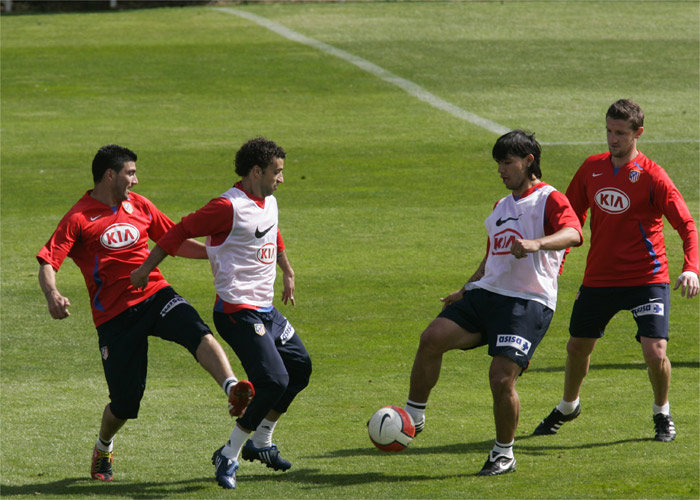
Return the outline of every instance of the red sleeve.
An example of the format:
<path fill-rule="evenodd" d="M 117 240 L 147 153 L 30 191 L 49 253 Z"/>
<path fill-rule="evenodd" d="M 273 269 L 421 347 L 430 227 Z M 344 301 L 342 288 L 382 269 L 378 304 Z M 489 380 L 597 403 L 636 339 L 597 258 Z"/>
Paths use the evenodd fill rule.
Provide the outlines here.
<path fill-rule="evenodd" d="M 231 231 L 233 224 L 233 209 L 230 200 L 220 197 L 214 199 L 195 212 L 183 217 L 181 221 L 170 229 L 157 243 L 162 248 L 171 256 L 176 254 L 180 246 L 186 239 L 203 236 L 210 236 L 214 238 L 223 234 L 225 238 Z"/>
<path fill-rule="evenodd" d="M 158 209 L 151 201 L 144 197 L 141 197 L 145 206 L 145 209 L 151 217 L 151 223 L 148 229 L 148 235 L 150 239 L 157 242 L 169 229 L 173 227 L 174 223 L 171 219 Z"/>
<path fill-rule="evenodd" d="M 286 247 L 282 238 L 281 233 L 278 226 L 277 233 L 277 250 L 278 254 L 284 251 Z"/>
<path fill-rule="evenodd" d="M 582 240 L 575 246 L 580 246 L 583 242 L 583 235 L 579 218 L 572 208 L 568 198 L 562 193 L 558 191 L 552 191 L 547 199 L 545 209 L 545 235 L 553 234 L 566 227 L 571 227 L 577 230 Z"/>
<path fill-rule="evenodd" d="M 80 226 L 76 218 L 67 214 L 59 223 L 59 224 L 49 240 L 37 255 L 37 259 L 40 264 L 45 262 L 51 265 L 56 272 L 58 270 L 70 252 L 73 246 L 80 236 Z"/>
<path fill-rule="evenodd" d="M 585 177 L 583 173 L 585 164 L 587 164 L 584 162 L 573 177 L 571 182 L 568 187 L 565 194 L 569 201 L 571 207 L 578 218 L 580 223 L 580 226 L 583 227 L 587 216 L 587 212 L 589 208 L 589 203 L 586 190 Z"/>
<path fill-rule="evenodd" d="M 699 275 L 698 231 L 691 214 L 682 196 L 668 175 L 663 169 L 659 169 L 655 177 L 653 199 L 655 205 L 664 215 L 672 226 L 679 234 L 683 242 L 684 256 L 683 271 L 692 271 Z"/>

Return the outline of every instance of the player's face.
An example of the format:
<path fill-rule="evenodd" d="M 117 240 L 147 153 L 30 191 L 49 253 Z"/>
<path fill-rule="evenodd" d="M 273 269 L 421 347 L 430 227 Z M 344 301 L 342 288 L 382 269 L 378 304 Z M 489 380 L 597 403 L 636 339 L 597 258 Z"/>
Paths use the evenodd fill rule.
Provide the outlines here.
<path fill-rule="evenodd" d="M 641 127 L 636 131 L 632 129 L 631 125 L 628 121 L 621 119 L 614 119 L 608 116 L 606 120 L 607 140 L 610 153 L 615 158 L 625 158 L 631 155 L 636 149 L 636 141 L 642 135 L 643 128 Z"/>
<path fill-rule="evenodd" d="M 504 159 L 498 162 L 498 172 L 501 177 L 504 184 L 510 190 L 517 196 L 525 192 L 530 186 L 531 182 L 530 177 L 527 171 L 530 165 L 535 158 L 530 154 L 523 158 L 518 156 L 509 155 Z"/>
<path fill-rule="evenodd" d="M 131 189 L 134 185 L 138 184 L 138 180 L 136 176 L 136 167 L 135 162 L 126 162 L 120 172 L 116 174 L 114 183 L 113 184 L 113 193 L 117 201 L 122 201 L 128 199 Z"/>
<path fill-rule="evenodd" d="M 277 188 L 278 184 L 285 182 L 283 178 L 284 159 L 278 158 L 274 158 L 267 168 L 263 171 L 260 184 L 261 188 L 262 196 L 265 197 L 272 195 Z"/>

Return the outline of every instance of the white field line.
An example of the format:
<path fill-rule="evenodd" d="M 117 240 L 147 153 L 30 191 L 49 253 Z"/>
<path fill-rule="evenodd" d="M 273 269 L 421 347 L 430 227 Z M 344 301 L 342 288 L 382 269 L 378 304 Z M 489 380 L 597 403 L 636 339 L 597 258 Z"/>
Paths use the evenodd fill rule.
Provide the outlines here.
<path fill-rule="evenodd" d="M 234 8 L 217 7 L 213 9 L 249 20 L 292 41 L 303 44 L 344 60 L 377 77 L 400 88 L 409 94 L 434 107 L 448 113 L 457 118 L 468 122 L 499 135 L 509 132 L 510 128 L 467 111 L 433 94 L 419 85 L 396 75 L 369 61 L 343 50 L 301 34 L 266 18 Z M 605 141 L 564 141 L 560 142 L 541 142 L 541 145 L 558 146 L 605 144 Z M 640 140 L 640 143 L 695 143 L 700 142 L 698 139 L 682 139 L 678 140 Z"/>
<path fill-rule="evenodd" d="M 307 37 L 284 26 L 260 16 L 236 9 L 223 7 L 214 9 L 250 20 L 288 39 L 311 47 L 344 60 L 377 77 L 400 88 L 409 94 L 436 108 L 447 112 L 456 117 L 499 135 L 509 132 L 511 129 L 456 106 L 435 95 L 413 82 L 400 77 L 362 58 L 317 40 Z"/>

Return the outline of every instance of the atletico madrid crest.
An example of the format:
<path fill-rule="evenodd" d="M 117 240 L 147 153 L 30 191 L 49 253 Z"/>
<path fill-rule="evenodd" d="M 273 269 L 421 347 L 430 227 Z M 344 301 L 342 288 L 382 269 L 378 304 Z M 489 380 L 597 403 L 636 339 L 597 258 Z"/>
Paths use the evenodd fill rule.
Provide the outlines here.
<path fill-rule="evenodd" d="M 133 210 L 133 207 L 130 201 L 123 201 L 122 204 L 123 209 L 129 214 L 132 214 Z"/>
<path fill-rule="evenodd" d="M 632 183 L 636 183 L 639 180 L 640 176 L 640 171 L 636 170 L 632 170 L 629 175 L 629 179 Z"/>
<path fill-rule="evenodd" d="M 254 327 L 255 333 L 261 336 L 265 335 L 266 331 L 264 324 L 254 324 Z"/>

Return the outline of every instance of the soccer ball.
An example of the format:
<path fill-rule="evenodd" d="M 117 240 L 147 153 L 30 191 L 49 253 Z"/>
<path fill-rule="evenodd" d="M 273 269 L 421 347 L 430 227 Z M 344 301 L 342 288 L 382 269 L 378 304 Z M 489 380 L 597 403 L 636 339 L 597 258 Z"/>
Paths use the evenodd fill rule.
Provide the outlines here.
<path fill-rule="evenodd" d="M 404 409 L 396 406 L 386 406 L 376 411 L 367 424 L 370 438 L 373 444 L 382 451 L 393 452 L 398 452 L 404 450 L 411 442 L 415 434 L 415 428 L 409 415 Z"/>

